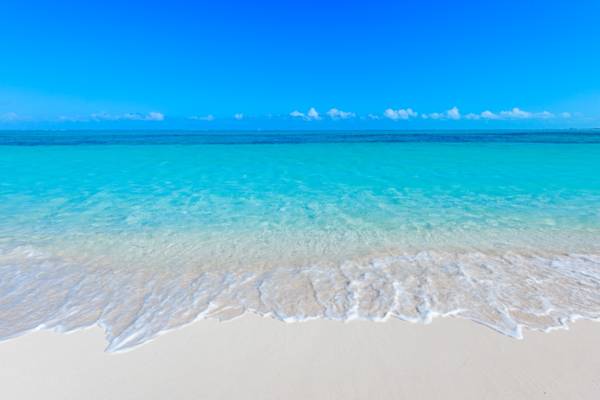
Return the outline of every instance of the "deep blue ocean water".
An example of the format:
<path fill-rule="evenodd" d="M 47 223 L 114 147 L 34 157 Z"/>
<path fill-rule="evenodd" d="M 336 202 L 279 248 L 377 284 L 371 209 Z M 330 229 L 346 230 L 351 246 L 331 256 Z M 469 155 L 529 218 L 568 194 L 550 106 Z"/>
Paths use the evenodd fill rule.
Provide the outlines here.
<path fill-rule="evenodd" d="M 59 145 L 95 145 L 101 144 L 118 145 L 211 144 L 285 144 L 320 143 L 444 143 L 514 143 L 583 144 L 587 143 L 596 144 L 600 143 L 600 129 L 593 130 L 546 130 L 524 131 L 513 130 L 485 131 L 408 131 L 404 132 L 392 131 L 189 131 L 8 131 L 0 131 L 0 145 L 25 145 L 36 146 Z"/>

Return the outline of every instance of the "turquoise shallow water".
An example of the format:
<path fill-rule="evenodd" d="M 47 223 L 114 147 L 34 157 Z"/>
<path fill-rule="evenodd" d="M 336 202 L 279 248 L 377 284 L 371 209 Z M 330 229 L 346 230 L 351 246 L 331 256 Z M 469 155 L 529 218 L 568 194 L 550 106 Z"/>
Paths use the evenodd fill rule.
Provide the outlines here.
<path fill-rule="evenodd" d="M 145 342 L 160 332 L 200 318 L 230 318 L 248 311 L 289 321 L 317 318 L 378 320 L 393 317 L 414 321 L 429 321 L 434 315 L 457 315 L 480 322 L 506 334 L 519 337 L 523 327 L 545 330 L 565 325 L 571 318 L 600 318 L 600 131 L 564 131 L 560 132 L 419 132 L 415 133 L 275 132 L 260 133 L 128 132 L 0 132 L 0 337 L 6 338 L 40 327 L 69 330 L 100 323 L 106 330 L 110 350 L 119 350 Z"/>

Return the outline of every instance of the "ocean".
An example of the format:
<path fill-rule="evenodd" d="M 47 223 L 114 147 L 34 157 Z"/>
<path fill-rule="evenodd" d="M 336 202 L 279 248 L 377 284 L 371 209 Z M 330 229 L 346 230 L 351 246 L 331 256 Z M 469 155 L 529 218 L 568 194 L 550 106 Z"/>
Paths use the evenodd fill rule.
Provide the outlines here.
<path fill-rule="evenodd" d="M 429 322 L 435 316 L 454 316 L 469 319 L 519 339 L 526 329 L 544 331 L 565 327 L 572 319 L 600 319 L 600 130 L 564 131 L 273 132 L 103 131 L 0 131 L 0 340 L 38 329 L 69 331 L 99 324 L 106 332 L 109 351 L 121 351 L 141 344 L 163 332 L 203 318 L 230 319 L 249 312 L 290 322 L 322 318 L 340 320 L 397 318 L 414 322 Z"/>

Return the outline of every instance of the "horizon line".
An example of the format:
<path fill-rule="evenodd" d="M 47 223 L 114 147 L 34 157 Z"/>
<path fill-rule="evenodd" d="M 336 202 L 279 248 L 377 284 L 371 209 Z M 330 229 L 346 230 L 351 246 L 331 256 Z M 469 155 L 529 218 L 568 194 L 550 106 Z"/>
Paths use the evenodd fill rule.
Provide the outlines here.
<path fill-rule="evenodd" d="M 355 128 L 351 129 L 337 128 L 313 129 L 299 129 L 295 128 L 283 129 L 228 129 L 224 128 L 208 129 L 168 128 L 88 128 L 64 129 L 52 128 L 44 129 L 14 128 L 10 129 L 0 128 L 0 133 L 7 132 L 114 132 L 207 132 L 223 133 L 238 132 L 242 133 L 289 132 L 382 132 L 399 133 L 422 132 L 497 132 L 501 131 L 508 132 L 531 132 L 535 131 L 546 132 L 575 131 L 581 131 L 600 130 L 600 127 L 591 127 L 587 128 L 575 127 L 568 127 L 566 128 L 478 128 L 474 129 L 464 128 L 455 129 L 445 128 L 392 129 Z"/>

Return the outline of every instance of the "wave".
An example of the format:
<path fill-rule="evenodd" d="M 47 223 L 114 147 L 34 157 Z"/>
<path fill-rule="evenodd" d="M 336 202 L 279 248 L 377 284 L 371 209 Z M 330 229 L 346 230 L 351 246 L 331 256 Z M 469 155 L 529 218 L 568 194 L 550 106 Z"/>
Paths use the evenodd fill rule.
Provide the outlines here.
<path fill-rule="evenodd" d="M 84 263 L 73 263 L 24 244 L 8 249 L 0 249 L 0 341 L 38 329 L 51 329 L 65 332 L 96 325 L 104 328 L 108 344 L 107 351 L 114 352 L 129 349 L 147 342 L 161 333 L 200 319 L 213 318 L 225 321 L 248 312 L 289 322 L 317 319 L 349 320 L 356 319 L 383 321 L 390 318 L 427 323 L 437 316 L 455 316 L 475 321 L 511 337 L 522 338 L 524 329 L 546 331 L 567 326 L 574 318 L 600 319 L 600 254 L 538 254 L 507 251 L 500 253 L 474 251 L 454 252 L 432 250 L 372 258 L 365 261 L 349 260 L 336 265 L 286 266 L 257 271 L 204 271 L 143 268 L 115 268 Z"/>

